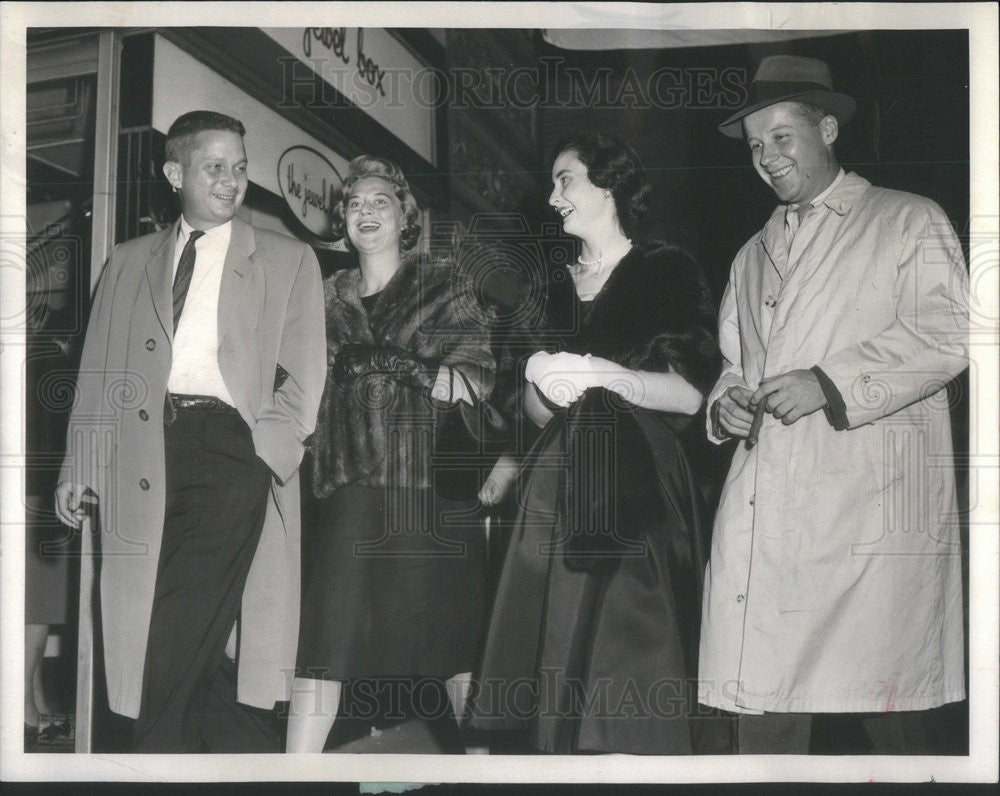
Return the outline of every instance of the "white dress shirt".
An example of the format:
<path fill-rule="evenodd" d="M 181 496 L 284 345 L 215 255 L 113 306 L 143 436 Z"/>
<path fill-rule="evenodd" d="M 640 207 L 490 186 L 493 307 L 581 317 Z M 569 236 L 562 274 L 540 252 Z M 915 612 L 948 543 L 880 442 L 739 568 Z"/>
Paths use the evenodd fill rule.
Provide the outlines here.
<path fill-rule="evenodd" d="M 204 235 L 195 242 L 196 258 L 191 282 L 173 341 L 172 365 L 167 387 L 170 393 L 214 396 L 232 405 L 234 402 L 225 384 L 218 364 L 218 308 L 222 274 L 231 234 L 231 221 L 205 231 Z M 193 228 L 181 217 L 174 251 L 173 270 L 175 275 L 184 246 Z"/>

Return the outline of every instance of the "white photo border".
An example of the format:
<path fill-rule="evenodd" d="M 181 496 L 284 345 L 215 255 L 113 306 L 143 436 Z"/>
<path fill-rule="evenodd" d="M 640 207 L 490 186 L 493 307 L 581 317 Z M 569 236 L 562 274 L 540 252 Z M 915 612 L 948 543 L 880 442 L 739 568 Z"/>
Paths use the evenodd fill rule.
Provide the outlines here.
<path fill-rule="evenodd" d="M 24 418 L 23 396 L 5 389 L 0 392 L 0 452 L 2 556 L 0 619 L 2 626 L 2 778 L 14 781 L 303 781 L 394 782 L 669 783 L 809 781 L 821 782 L 996 782 L 1000 707 L 998 589 L 997 478 L 983 478 L 993 491 L 981 497 L 970 525 L 970 754 L 966 757 L 647 757 L 623 755 L 574 756 L 300 755 L 31 755 L 23 755 L 20 705 L 22 700 L 24 551 L 23 512 L 17 468 Z M 916 29 L 968 29 L 970 52 L 971 165 L 970 233 L 988 246 L 973 265 L 974 298 L 986 303 L 982 316 L 997 319 L 998 225 L 998 60 L 997 5 L 976 3 L 904 4 L 877 3 L 797 4 L 731 3 L 694 4 L 510 3 L 25 3 L 5 2 L 0 9 L 0 99 L 3 111 L 0 133 L 0 239 L 23 239 L 25 211 L 25 31 L 30 27 L 289 26 L 325 19 L 349 26 L 444 28 L 745 28 L 813 30 Z M 979 378 L 970 406 L 975 450 L 983 462 L 997 463 L 998 352 L 995 326 L 989 343 L 972 347 Z M 25 274 L 0 262 L 0 319 L 13 318 L 24 307 Z M 2 329 L 2 384 L 18 384 L 23 352 Z"/>

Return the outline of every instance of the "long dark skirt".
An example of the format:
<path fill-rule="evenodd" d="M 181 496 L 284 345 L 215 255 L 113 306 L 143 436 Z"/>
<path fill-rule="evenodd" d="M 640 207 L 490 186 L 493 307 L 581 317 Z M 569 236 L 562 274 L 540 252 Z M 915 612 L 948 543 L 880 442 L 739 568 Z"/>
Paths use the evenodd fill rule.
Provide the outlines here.
<path fill-rule="evenodd" d="M 393 489 L 349 485 L 340 488 L 320 505 L 319 522 L 308 559 L 304 564 L 305 579 L 297 664 L 298 676 L 339 681 L 359 678 L 424 676 L 445 678 L 474 669 L 482 633 L 487 576 L 484 532 L 474 504 L 443 500 L 428 489 Z"/>
<path fill-rule="evenodd" d="M 598 432 L 577 434 L 572 423 L 557 415 L 538 440 L 520 486 L 520 502 L 487 631 L 472 713 L 472 725 L 485 729 L 524 729 L 531 745 L 548 753 L 617 752 L 666 755 L 705 750 L 728 752 L 728 727 L 714 719 L 694 719 L 700 583 L 707 541 L 698 507 L 699 495 L 677 435 L 663 417 L 640 413 L 602 418 L 614 423 L 612 432 L 602 436 L 596 414 L 585 419 Z M 619 544 L 603 551 L 606 561 L 580 565 L 579 547 L 566 543 L 581 527 L 580 503 L 590 507 L 590 523 L 598 515 L 615 517 Z M 617 443 L 601 452 L 582 439 L 610 439 Z M 600 481 L 617 493 L 591 499 Z M 705 739 L 703 730 L 719 734 Z"/>

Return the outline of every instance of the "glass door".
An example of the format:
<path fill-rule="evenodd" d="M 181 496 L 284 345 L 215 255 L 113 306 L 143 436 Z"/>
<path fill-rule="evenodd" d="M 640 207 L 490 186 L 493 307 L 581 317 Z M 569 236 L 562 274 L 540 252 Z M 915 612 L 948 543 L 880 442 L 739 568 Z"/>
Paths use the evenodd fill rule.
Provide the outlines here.
<path fill-rule="evenodd" d="M 90 301 L 98 35 L 66 36 L 31 30 L 28 37 L 26 124 L 26 181 L 27 323 L 24 377 L 25 397 L 25 487 L 26 551 L 25 574 L 25 751 L 51 752 L 74 751 L 76 734 L 77 618 L 78 614 L 80 546 L 78 535 L 58 522 L 53 509 L 53 495 L 64 449 L 66 425 L 73 395 L 76 367 Z"/>

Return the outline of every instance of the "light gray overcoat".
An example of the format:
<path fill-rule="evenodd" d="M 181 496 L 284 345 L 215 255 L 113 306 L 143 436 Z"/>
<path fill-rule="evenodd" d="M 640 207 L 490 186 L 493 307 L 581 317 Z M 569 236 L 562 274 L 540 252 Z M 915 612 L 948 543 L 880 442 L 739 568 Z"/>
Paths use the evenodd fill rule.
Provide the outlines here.
<path fill-rule="evenodd" d="M 789 250 L 784 235 L 784 206 L 740 249 L 719 312 L 724 372 L 709 397 L 709 405 L 733 384 L 755 390 L 763 378 L 819 365 L 843 396 L 848 428 L 836 431 L 820 410 L 787 426 L 767 415 L 754 449 L 738 444 L 717 512 L 705 585 L 699 671 L 702 702 L 729 710 L 749 712 L 872 712 L 927 709 L 964 698 L 962 578 L 947 382 L 967 366 L 968 280 L 961 249 L 946 216 L 934 202 L 912 194 L 878 188 L 850 172 L 804 221 Z"/>
<path fill-rule="evenodd" d="M 111 710 L 135 718 L 138 712 L 166 498 L 163 421 L 164 398 L 171 365 L 173 252 L 177 226 L 120 244 L 114 248 L 96 293 L 86 337 L 60 480 L 84 484 L 98 493 L 100 509 L 100 592 L 107 685 Z M 300 553 L 299 468 L 305 438 L 312 432 L 326 372 L 323 290 L 316 258 L 309 246 L 287 236 L 256 229 L 235 217 L 221 282 L 218 315 L 219 367 L 238 410 L 251 429 L 256 452 L 272 470 L 272 486 L 264 526 L 242 598 L 237 699 L 264 709 L 289 697 L 298 633 Z M 272 390 L 278 363 L 290 374 L 279 390 Z"/>

